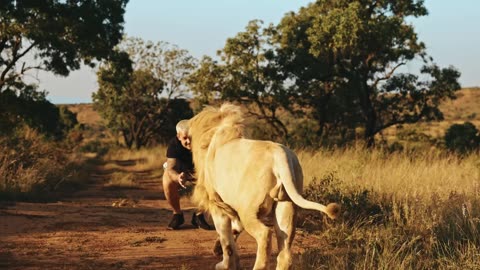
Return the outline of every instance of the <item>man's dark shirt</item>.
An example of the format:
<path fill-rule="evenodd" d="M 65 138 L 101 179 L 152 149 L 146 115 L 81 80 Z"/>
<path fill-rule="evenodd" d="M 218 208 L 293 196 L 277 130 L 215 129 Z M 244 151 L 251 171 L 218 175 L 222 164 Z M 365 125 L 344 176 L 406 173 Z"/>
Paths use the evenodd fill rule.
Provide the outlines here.
<path fill-rule="evenodd" d="M 193 172 L 194 168 L 193 162 L 192 159 L 192 154 L 190 150 L 185 148 L 178 139 L 176 136 L 169 141 L 167 149 L 167 158 L 173 158 L 179 160 L 183 166 L 182 171 Z"/>

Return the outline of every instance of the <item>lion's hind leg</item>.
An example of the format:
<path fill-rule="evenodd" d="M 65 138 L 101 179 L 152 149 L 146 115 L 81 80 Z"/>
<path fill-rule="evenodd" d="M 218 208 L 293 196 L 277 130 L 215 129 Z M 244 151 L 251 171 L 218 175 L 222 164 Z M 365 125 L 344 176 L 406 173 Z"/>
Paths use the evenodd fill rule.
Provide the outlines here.
<path fill-rule="evenodd" d="M 243 226 L 238 218 L 236 218 L 231 220 L 232 231 L 234 238 L 235 242 L 237 240 L 241 233 L 244 229 Z M 223 254 L 222 246 L 221 245 L 220 238 L 217 238 L 214 245 L 213 251 L 214 255 L 218 256 L 222 256 Z"/>
<path fill-rule="evenodd" d="M 252 237 L 254 237 L 257 243 L 257 251 L 255 264 L 253 269 L 268 269 L 268 261 L 271 250 L 271 230 L 264 224 L 254 215 L 249 217 L 241 216 L 240 218 L 245 229 Z"/>
<path fill-rule="evenodd" d="M 282 201 L 277 203 L 275 210 L 275 221 L 274 225 L 276 233 L 278 247 L 279 253 L 277 257 L 277 270 L 290 269 L 292 263 L 292 259 L 291 246 L 295 235 L 296 221 L 296 209 L 292 201 Z"/>
<path fill-rule="evenodd" d="M 227 215 L 220 213 L 212 213 L 211 215 L 215 225 L 216 230 L 219 236 L 219 240 L 222 248 L 223 260 L 216 265 L 215 269 L 240 269 L 239 258 L 234 237 L 232 231 L 231 220 Z"/>

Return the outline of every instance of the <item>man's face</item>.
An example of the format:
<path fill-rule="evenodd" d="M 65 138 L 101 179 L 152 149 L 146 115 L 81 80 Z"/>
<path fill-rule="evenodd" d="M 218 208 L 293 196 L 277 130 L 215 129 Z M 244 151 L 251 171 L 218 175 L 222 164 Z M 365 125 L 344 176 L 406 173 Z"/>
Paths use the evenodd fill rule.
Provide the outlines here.
<path fill-rule="evenodd" d="M 180 132 L 176 134 L 178 139 L 181 143 L 183 147 L 189 150 L 191 150 L 191 143 L 190 138 L 186 132 Z"/>

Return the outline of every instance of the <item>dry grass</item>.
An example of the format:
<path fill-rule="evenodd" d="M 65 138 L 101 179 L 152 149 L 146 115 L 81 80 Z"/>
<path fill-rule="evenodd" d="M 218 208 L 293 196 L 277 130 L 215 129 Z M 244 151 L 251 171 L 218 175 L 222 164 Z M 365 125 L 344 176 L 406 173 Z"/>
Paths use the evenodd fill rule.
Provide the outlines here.
<path fill-rule="evenodd" d="M 108 152 L 102 159 L 112 161 L 115 163 L 110 163 L 105 165 L 105 169 L 122 169 L 134 172 L 149 171 L 159 170 L 163 168 L 163 164 L 166 160 L 166 146 L 157 146 L 153 148 L 146 148 L 138 150 L 127 149 L 125 148 L 115 149 Z"/>
<path fill-rule="evenodd" d="M 158 146 L 153 148 L 136 150 L 121 148 L 110 149 L 102 158 L 105 164 L 101 166 L 101 170 L 112 172 L 104 186 L 108 188 L 133 188 L 138 187 L 138 183 L 135 181 L 137 172 L 141 174 L 146 173 L 151 177 L 160 177 L 163 173 L 163 164 L 165 160 L 166 147 L 162 146 Z"/>
<path fill-rule="evenodd" d="M 306 185 L 310 184 L 306 190 L 307 198 L 325 203 L 335 201 L 342 203 L 344 212 L 343 218 L 335 223 L 320 223 L 319 240 L 321 248 L 307 251 L 296 265 L 297 269 L 480 269 L 480 154 L 473 154 L 464 158 L 434 150 L 418 153 L 390 153 L 379 150 L 368 150 L 358 147 L 348 149 L 312 152 L 300 150 L 299 155 L 304 171 Z"/>
<path fill-rule="evenodd" d="M 458 97 L 454 100 L 447 101 L 440 105 L 440 109 L 444 114 L 445 120 L 450 121 L 463 121 L 467 120 L 474 121 L 480 121 L 480 88 L 466 88 L 458 91 L 456 95 Z"/>
<path fill-rule="evenodd" d="M 46 139 L 36 131 L 25 126 L 13 136 L 6 138 L 0 138 L 0 198 L 6 200 L 35 200 L 54 199 L 53 193 L 55 192 L 74 189 L 82 185 L 88 180 L 89 166 L 87 161 L 88 157 L 75 153 L 71 153 L 66 150 L 64 146 Z"/>
<path fill-rule="evenodd" d="M 433 149 L 429 151 L 415 154 L 404 152 L 386 153 L 380 150 L 367 151 L 359 147 L 331 151 L 321 150 L 315 152 L 301 151 L 299 157 L 303 167 L 305 176 L 305 184 L 307 185 L 314 179 L 319 179 L 332 172 L 349 188 L 359 186 L 381 193 L 387 192 L 399 197 L 406 196 L 430 197 L 433 193 L 443 197 L 450 195 L 451 191 L 462 192 L 480 192 L 480 159 L 478 155 L 473 155 L 463 158 Z"/>

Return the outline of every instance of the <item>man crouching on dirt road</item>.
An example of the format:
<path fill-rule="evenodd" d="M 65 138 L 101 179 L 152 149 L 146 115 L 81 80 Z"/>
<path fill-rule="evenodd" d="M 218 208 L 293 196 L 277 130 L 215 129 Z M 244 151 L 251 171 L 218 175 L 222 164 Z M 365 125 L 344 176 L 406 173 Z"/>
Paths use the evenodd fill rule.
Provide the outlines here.
<path fill-rule="evenodd" d="M 184 223 L 184 216 L 180 206 L 180 197 L 179 188 L 185 188 L 186 181 L 194 181 L 193 173 L 194 171 L 194 165 L 192 159 L 190 140 L 188 133 L 188 120 L 182 120 L 177 123 L 176 128 L 177 135 L 169 141 L 167 148 L 167 160 L 164 165 L 163 183 L 163 187 L 166 199 L 172 208 L 173 210 L 173 216 L 167 228 L 169 229 L 176 230 Z M 193 226 L 208 230 L 212 230 L 214 228 L 206 222 L 204 215 L 201 213 L 193 213 L 191 222 Z"/>

